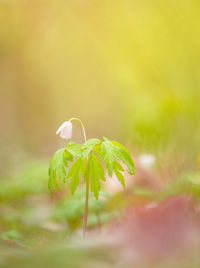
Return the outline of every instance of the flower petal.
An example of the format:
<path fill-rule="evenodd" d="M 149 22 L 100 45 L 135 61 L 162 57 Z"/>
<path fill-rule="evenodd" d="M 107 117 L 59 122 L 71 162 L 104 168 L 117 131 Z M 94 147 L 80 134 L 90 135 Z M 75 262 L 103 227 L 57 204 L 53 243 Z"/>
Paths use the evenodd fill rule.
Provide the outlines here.
<path fill-rule="evenodd" d="M 57 134 L 61 133 L 60 134 L 60 137 L 64 139 L 70 139 L 72 136 L 72 123 L 69 121 L 65 121 L 59 128 L 56 133 Z"/>
<path fill-rule="evenodd" d="M 58 129 L 56 133 L 57 134 L 59 134 L 63 128 L 65 128 L 66 125 L 68 121 L 65 121 Z"/>

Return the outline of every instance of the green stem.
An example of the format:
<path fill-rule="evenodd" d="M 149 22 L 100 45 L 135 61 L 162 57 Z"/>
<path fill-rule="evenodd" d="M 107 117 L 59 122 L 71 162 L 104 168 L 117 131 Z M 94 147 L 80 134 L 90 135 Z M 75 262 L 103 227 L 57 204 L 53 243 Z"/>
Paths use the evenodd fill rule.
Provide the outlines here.
<path fill-rule="evenodd" d="M 86 171 L 86 191 L 85 208 L 84 220 L 83 227 L 83 236 L 85 236 L 87 228 L 87 224 L 88 212 L 88 208 L 89 192 L 89 183 L 88 168 Z M 70 121 L 74 120 L 78 121 L 81 124 L 83 132 L 85 143 L 87 139 L 86 138 L 86 133 L 84 125 L 80 119 L 78 118 L 72 118 L 68 121 L 72 122 Z"/>
<path fill-rule="evenodd" d="M 84 125 L 82 121 L 78 118 L 72 118 L 68 121 L 72 122 L 70 121 L 75 120 L 77 121 L 81 124 L 83 132 L 85 143 L 87 139 L 86 137 L 86 133 Z"/>
<path fill-rule="evenodd" d="M 89 181 L 88 170 L 86 170 L 86 192 L 85 207 L 84 221 L 83 228 L 83 236 L 85 236 L 87 228 L 87 222 L 88 212 L 88 208 L 89 192 Z"/>

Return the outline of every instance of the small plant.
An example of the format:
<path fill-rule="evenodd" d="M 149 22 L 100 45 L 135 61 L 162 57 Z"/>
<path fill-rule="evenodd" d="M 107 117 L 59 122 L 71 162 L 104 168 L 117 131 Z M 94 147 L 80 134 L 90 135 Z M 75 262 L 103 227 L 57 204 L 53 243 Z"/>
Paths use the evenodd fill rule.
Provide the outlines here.
<path fill-rule="evenodd" d="M 74 142 L 69 142 L 65 147 L 58 150 L 51 159 L 49 169 L 49 178 L 48 187 L 52 197 L 53 195 L 53 188 L 60 190 L 57 181 L 59 178 L 64 182 L 68 179 L 70 179 L 70 187 L 72 194 L 74 194 L 79 183 L 79 176 L 81 175 L 86 186 L 85 210 L 83 230 L 83 234 L 85 234 L 87 226 L 88 207 L 89 191 L 93 194 L 96 199 L 98 199 L 101 186 L 101 181 L 105 182 L 106 180 L 103 164 L 104 162 L 110 178 L 114 172 L 116 176 L 125 189 L 125 181 L 122 173 L 124 170 L 119 161 L 123 162 L 127 167 L 129 173 L 134 174 L 135 170 L 133 161 L 127 149 L 119 143 L 115 141 L 112 141 L 104 137 L 104 141 L 94 138 L 87 140 L 86 135 L 85 128 L 81 120 L 77 118 L 71 118 L 70 120 L 63 123 L 55 134 L 59 134 L 64 139 L 70 139 L 72 136 L 72 125 L 71 121 L 75 120 L 79 121 L 82 127 L 85 141 L 83 144 L 78 144 Z M 69 167 L 70 161 L 73 164 Z"/>

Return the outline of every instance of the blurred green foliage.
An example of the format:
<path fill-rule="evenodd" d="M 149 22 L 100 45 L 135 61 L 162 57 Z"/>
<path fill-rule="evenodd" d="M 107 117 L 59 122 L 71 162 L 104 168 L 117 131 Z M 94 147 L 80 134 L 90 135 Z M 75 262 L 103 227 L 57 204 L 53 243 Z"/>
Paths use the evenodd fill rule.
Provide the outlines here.
<path fill-rule="evenodd" d="M 63 232 L 68 233 L 82 228 L 82 220 L 85 208 L 85 190 L 82 185 L 73 197 L 69 190 L 69 182 L 67 185 L 63 185 L 63 191 L 55 196 L 53 200 L 50 197 L 47 186 L 48 176 L 48 163 L 43 160 L 31 160 L 20 167 L 20 168 L 8 177 L 4 178 L 1 183 L 0 198 L 0 212 L 1 216 L 0 223 L 1 237 L 5 240 L 14 240 L 18 238 L 24 242 L 29 244 L 31 239 L 37 239 L 33 236 L 41 236 L 40 232 L 44 232 L 47 233 L 47 237 L 53 233 L 57 233 L 58 237 L 63 236 Z M 100 229 L 107 222 L 117 215 L 114 210 L 109 210 L 106 205 L 107 201 L 111 197 L 106 191 L 99 191 L 100 198 L 97 200 L 91 195 L 89 199 L 89 208 L 88 229 L 99 227 Z"/>
<path fill-rule="evenodd" d="M 43 160 L 32 161 L 19 168 L 12 176 L 4 179 L 1 188 L 0 211 L 1 216 L 0 223 L 0 247 L 1 251 L 0 266 L 9 265 L 8 267 L 16 267 L 15 265 L 22 267 L 29 265 L 29 267 L 42 267 L 45 265 L 63 267 L 67 264 L 72 265 L 69 267 L 80 267 L 92 262 L 98 263 L 105 262 L 108 266 L 116 260 L 111 250 L 105 252 L 101 247 L 94 243 L 89 245 L 81 240 L 82 232 L 82 218 L 84 214 L 85 194 L 85 189 L 81 188 L 72 196 L 69 190 L 69 184 L 65 186 L 65 190 L 51 200 L 47 188 L 47 162 Z M 158 202 L 170 196 L 180 194 L 186 194 L 192 196 L 195 203 L 199 206 L 200 202 L 200 173 L 183 173 L 161 191 L 156 193 L 148 188 L 135 187 L 132 189 L 111 195 L 104 191 L 100 191 L 100 196 L 98 201 L 91 195 L 89 201 L 89 208 L 88 229 L 97 233 L 102 232 L 107 224 L 113 220 L 118 221 L 126 208 L 131 204 L 144 204 L 150 202 Z M 196 255 L 194 255 L 192 261 L 198 262 Z M 93 259 L 95 252 L 97 246 L 97 256 Z M 79 257 L 73 258 L 77 253 Z M 34 179 L 35 183 L 30 182 Z M 188 259 L 184 262 L 187 264 Z"/>
<path fill-rule="evenodd" d="M 24 197 L 25 196 L 33 194 L 40 194 L 41 192 L 45 193 L 47 186 L 46 188 L 47 178 L 47 172 L 48 162 L 44 160 L 34 160 L 36 161 L 30 160 L 25 163 L 25 164 L 21 166 L 18 171 L 14 171 L 14 172 L 10 174 L 8 178 L 2 178 L 1 182 L 0 193 L 0 201 L 3 202 L 11 202 L 14 200 L 15 202 L 19 199 Z"/>

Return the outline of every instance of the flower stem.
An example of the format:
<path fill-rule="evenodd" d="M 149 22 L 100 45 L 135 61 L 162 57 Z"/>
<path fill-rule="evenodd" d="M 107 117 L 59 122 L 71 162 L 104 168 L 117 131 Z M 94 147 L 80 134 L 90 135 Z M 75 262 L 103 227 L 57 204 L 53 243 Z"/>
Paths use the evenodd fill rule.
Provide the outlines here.
<path fill-rule="evenodd" d="M 87 167 L 86 174 L 86 192 L 85 207 L 84 221 L 83 230 L 83 236 L 85 236 L 87 228 L 87 222 L 88 212 L 88 208 L 89 192 L 89 178 L 88 173 L 88 169 Z"/>
<path fill-rule="evenodd" d="M 68 121 L 72 122 L 70 121 L 75 120 L 77 121 L 81 124 L 83 132 L 85 143 L 87 139 L 86 137 L 86 133 L 84 125 L 82 121 L 78 118 L 72 118 Z"/>
<path fill-rule="evenodd" d="M 87 224 L 88 212 L 88 208 L 89 192 L 89 183 L 88 168 L 86 170 L 86 191 L 85 208 L 84 220 L 83 227 L 83 236 L 85 236 L 87 228 Z M 83 132 L 85 143 L 87 139 L 86 137 L 86 133 L 84 125 L 82 121 L 78 118 L 72 118 L 68 121 L 72 122 L 70 121 L 74 120 L 78 121 L 81 124 Z M 88 156 L 87 159 L 88 161 Z"/>

